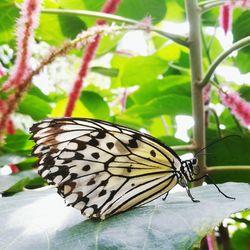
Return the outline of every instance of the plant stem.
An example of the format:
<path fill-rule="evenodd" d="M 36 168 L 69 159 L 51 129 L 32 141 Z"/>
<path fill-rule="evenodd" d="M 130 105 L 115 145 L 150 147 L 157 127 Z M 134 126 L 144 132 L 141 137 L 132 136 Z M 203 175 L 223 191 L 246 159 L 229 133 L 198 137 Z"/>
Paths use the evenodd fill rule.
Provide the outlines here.
<path fill-rule="evenodd" d="M 186 6 L 187 17 L 190 27 L 189 38 L 190 58 L 190 62 L 192 77 L 191 92 L 192 90 L 192 102 L 193 116 L 195 123 L 193 131 L 193 138 L 194 144 L 198 151 L 205 147 L 205 128 L 204 109 L 202 89 L 199 85 L 199 83 L 202 78 L 202 59 L 201 38 L 200 29 L 201 31 L 200 22 L 200 11 L 197 0 L 185 0 Z M 206 173 L 206 163 L 205 154 L 199 154 L 198 159 L 200 168 L 200 172 L 198 176 L 195 176 L 198 178 Z M 194 186 L 198 186 L 202 184 L 203 180 L 194 182 Z"/>
<path fill-rule="evenodd" d="M 196 150 L 196 147 L 194 145 L 190 144 L 191 145 L 185 145 L 171 146 L 171 148 L 175 151 L 192 151 Z"/>
<path fill-rule="evenodd" d="M 87 16 L 91 17 L 98 18 L 105 20 L 120 22 L 127 24 L 138 25 L 136 24 L 140 25 L 140 21 L 122 17 L 117 15 L 104 13 L 97 12 L 84 10 L 77 10 L 57 9 L 44 9 L 43 8 L 42 13 L 47 14 L 53 14 L 74 15 L 78 15 Z M 176 42 L 177 43 L 187 47 L 188 46 L 187 39 L 186 37 L 164 31 L 155 27 L 150 27 L 150 30 L 155 32 L 163 36 Z"/>
<path fill-rule="evenodd" d="M 212 115 L 213 114 L 216 124 L 217 130 L 219 137 L 219 138 L 223 138 L 222 137 L 220 126 L 220 123 L 219 118 L 215 110 L 209 107 L 208 109 L 208 113 L 209 111 Z"/>
<path fill-rule="evenodd" d="M 209 2 L 208 0 L 206 4 L 200 5 L 201 9 L 201 13 L 204 13 L 215 7 L 222 5 L 228 1 L 229 0 L 223 0 L 219 1 L 211 1 Z"/>
<path fill-rule="evenodd" d="M 214 61 L 210 66 L 203 79 L 200 83 L 200 87 L 204 87 L 210 80 L 211 77 L 214 73 L 218 65 L 230 54 L 234 51 L 240 49 L 249 45 L 250 45 L 250 36 L 248 36 L 238 41 L 232 45 L 232 47 L 225 51 L 220 54 Z"/>
<path fill-rule="evenodd" d="M 244 165 L 235 165 L 231 166 L 218 166 L 208 167 L 207 169 L 207 173 L 213 173 L 223 171 L 250 171 L 250 166 Z"/>

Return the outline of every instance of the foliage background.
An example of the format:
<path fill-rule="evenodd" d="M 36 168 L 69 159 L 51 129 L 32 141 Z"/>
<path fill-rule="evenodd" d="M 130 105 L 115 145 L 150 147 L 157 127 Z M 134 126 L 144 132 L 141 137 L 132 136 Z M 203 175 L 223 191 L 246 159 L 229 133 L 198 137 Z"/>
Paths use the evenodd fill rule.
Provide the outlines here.
<path fill-rule="evenodd" d="M 174 137 L 177 131 L 176 115 L 183 115 L 192 116 L 190 81 L 189 50 L 185 47 L 177 44 L 157 34 L 140 31 L 140 35 L 142 43 L 139 47 L 145 46 L 144 53 L 140 50 L 124 50 L 122 45 L 128 41 L 127 36 L 133 37 L 137 34 L 132 32 L 115 34 L 111 37 L 106 36 L 102 39 L 94 60 L 73 114 L 76 117 L 87 117 L 101 119 L 125 125 L 137 129 L 144 129 L 170 146 L 184 145 L 190 143 Z M 35 158 L 30 155 L 33 144 L 29 139 L 29 128 L 33 122 L 50 117 L 61 117 L 64 113 L 69 92 L 80 64 L 80 60 L 84 51 L 74 50 L 69 54 L 56 60 L 53 64 L 46 67 L 41 74 L 33 79 L 33 84 L 19 105 L 17 111 L 12 117 L 16 128 L 15 134 L 7 135 L 4 144 L 0 150 L 0 164 L 2 173 L 10 171 L 13 163 L 20 173 L 0 177 L 1 182 L 0 189 L 5 196 L 21 191 L 25 188 L 36 188 L 44 185 L 43 181 L 34 171 Z M 216 109 L 219 123 L 214 115 L 210 115 L 206 133 L 208 143 L 218 139 L 220 135 L 240 134 L 242 138 L 225 140 L 207 149 L 207 163 L 209 167 L 224 166 L 232 167 L 235 171 L 211 171 L 211 175 L 217 184 L 229 181 L 250 183 L 249 170 L 238 169 L 234 166 L 250 166 L 250 156 L 249 152 L 250 144 L 249 130 L 241 126 L 228 109 L 221 107 L 217 88 L 212 86 L 210 101 L 210 107 Z M 31 64 L 34 68 L 52 46 L 59 46 L 67 40 L 73 38 L 82 30 L 91 27 L 95 22 L 94 18 L 76 15 L 62 15 L 42 13 L 39 27 L 36 31 Z M 154 0 L 123 0 L 116 14 L 130 19 L 141 20 L 147 16 L 151 16 L 154 25 L 167 30 L 168 25 L 167 21 L 181 23 L 185 22 L 185 13 L 184 0 L 158 0 L 156 5 Z M 1 84 L 5 81 L 13 65 L 16 53 L 15 36 L 15 23 L 19 15 L 18 5 L 22 1 L 2 0 L 0 4 L 0 61 L 6 71 L 6 75 L 0 79 Z M 218 28 L 219 6 L 202 15 L 203 51 L 203 65 L 205 70 L 224 49 L 224 44 L 217 38 L 222 36 L 216 36 L 220 30 L 216 33 L 207 32 L 212 28 Z M 45 0 L 43 6 L 47 8 L 64 9 L 75 9 L 99 11 L 104 2 L 103 0 L 61 0 L 57 1 Z M 250 10 L 239 8 L 233 10 L 232 25 L 232 32 L 226 39 L 232 35 L 234 42 L 249 35 L 250 31 L 247 27 L 250 22 Z M 237 249 L 250 238 L 250 230 L 247 212 L 229 221 L 238 230 L 232 234 L 231 243 Z M 236 67 L 243 75 L 250 71 L 249 46 L 229 57 L 223 62 L 224 66 Z M 249 81 L 239 84 L 217 73 L 216 83 L 239 92 L 244 99 L 250 101 L 250 92 Z M 128 94 L 125 107 L 120 103 L 127 92 Z M 188 128 L 188 134 L 192 139 L 192 128 Z M 189 31 L 183 29 L 183 36 Z M 179 154 L 188 153 L 183 149 Z M 5 98 L 2 92 L 0 98 Z"/>

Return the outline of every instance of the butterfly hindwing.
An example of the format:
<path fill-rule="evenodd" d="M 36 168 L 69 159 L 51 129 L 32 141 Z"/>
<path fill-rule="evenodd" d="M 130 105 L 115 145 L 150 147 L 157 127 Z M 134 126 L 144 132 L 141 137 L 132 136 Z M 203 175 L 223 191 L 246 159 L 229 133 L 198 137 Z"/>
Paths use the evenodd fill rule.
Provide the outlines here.
<path fill-rule="evenodd" d="M 166 147 L 152 137 L 131 129 L 121 126 L 101 121 L 89 119 L 83 119 L 64 118 L 60 119 L 48 120 L 34 125 L 31 130 L 36 146 L 33 153 L 39 157 L 39 164 L 38 168 L 40 175 L 50 183 L 56 184 L 59 194 L 64 197 L 68 204 L 80 210 L 84 214 L 90 217 L 99 217 L 104 218 L 116 213 L 127 210 L 128 208 L 140 205 L 154 199 L 167 192 L 177 184 L 176 170 L 180 165 L 180 159 L 172 150 Z"/>

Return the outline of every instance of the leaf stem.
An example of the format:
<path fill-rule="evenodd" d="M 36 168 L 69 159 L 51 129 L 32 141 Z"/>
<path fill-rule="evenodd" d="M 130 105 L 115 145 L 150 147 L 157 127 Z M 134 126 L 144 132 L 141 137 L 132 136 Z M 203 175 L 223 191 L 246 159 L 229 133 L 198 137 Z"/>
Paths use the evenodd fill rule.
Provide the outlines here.
<path fill-rule="evenodd" d="M 185 0 L 186 6 L 187 18 L 189 23 L 190 29 L 189 38 L 190 58 L 190 62 L 192 77 L 191 91 L 192 93 L 192 102 L 193 116 L 195 123 L 193 131 L 193 140 L 197 150 L 200 150 L 205 147 L 205 126 L 204 109 L 202 88 L 199 85 L 199 83 L 202 78 L 202 59 L 201 36 L 200 32 L 201 28 L 200 11 L 197 0 Z M 205 154 L 199 154 L 198 159 L 200 168 L 200 172 L 198 178 L 206 173 L 206 161 Z M 198 186 L 202 184 L 203 180 L 194 182 L 194 186 Z"/>
<path fill-rule="evenodd" d="M 215 120 L 218 133 L 219 137 L 219 138 L 223 138 L 222 137 L 220 126 L 220 123 L 219 118 L 215 110 L 214 109 L 209 107 L 208 110 L 209 112 L 213 114 Z"/>
<path fill-rule="evenodd" d="M 213 173 L 223 171 L 250 171 L 250 164 L 249 166 L 247 165 L 234 165 L 232 166 L 216 166 L 208 167 L 207 169 L 207 173 Z"/>
<path fill-rule="evenodd" d="M 47 14 L 56 14 L 86 16 L 97 18 L 100 18 L 106 20 L 120 22 L 127 24 L 130 24 L 135 25 L 140 24 L 140 21 L 122 17 L 117 15 L 104 13 L 97 12 L 93 11 L 82 10 L 78 10 L 58 9 L 44 9 L 43 8 L 42 13 Z M 155 32 L 163 36 L 176 42 L 177 43 L 187 47 L 188 46 L 187 39 L 186 37 L 179 35 L 170 33 L 157 28 L 152 26 L 151 28 L 150 26 L 150 30 Z"/>
<path fill-rule="evenodd" d="M 250 45 L 250 36 L 248 36 L 238 41 L 232 45 L 232 47 L 225 51 L 220 54 L 214 61 L 210 66 L 203 79 L 200 83 L 199 85 L 203 88 L 210 80 L 210 79 L 214 73 L 218 65 L 230 54 L 234 51 L 240 49 L 249 45 Z"/>
<path fill-rule="evenodd" d="M 227 0 L 219 0 L 215 1 L 206 1 L 206 3 L 202 2 L 204 3 L 199 5 L 201 9 L 201 13 L 204 13 L 215 7 L 225 4 L 225 3 L 229 1 Z"/>

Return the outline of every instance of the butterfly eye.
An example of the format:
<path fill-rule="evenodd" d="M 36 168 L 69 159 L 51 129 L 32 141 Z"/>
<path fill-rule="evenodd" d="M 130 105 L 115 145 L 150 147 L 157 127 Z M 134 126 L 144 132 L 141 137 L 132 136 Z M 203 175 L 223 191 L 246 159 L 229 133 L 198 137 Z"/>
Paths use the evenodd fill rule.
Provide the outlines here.
<path fill-rule="evenodd" d="M 196 158 L 193 158 L 192 161 L 192 165 L 197 165 L 198 161 Z"/>

